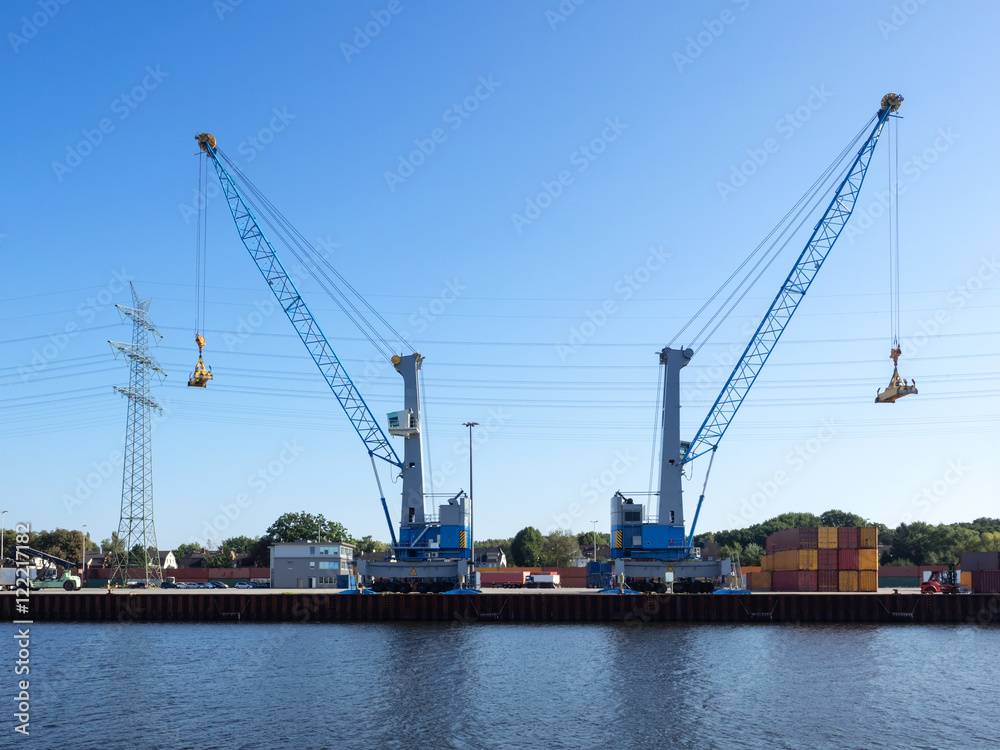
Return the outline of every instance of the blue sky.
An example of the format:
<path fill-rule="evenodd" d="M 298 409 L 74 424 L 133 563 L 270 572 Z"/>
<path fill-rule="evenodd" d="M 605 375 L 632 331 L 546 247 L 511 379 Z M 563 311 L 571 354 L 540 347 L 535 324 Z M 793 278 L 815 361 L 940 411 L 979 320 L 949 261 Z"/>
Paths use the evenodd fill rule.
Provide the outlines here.
<path fill-rule="evenodd" d="M 134 281 L 164 337 L 155 353 L 170 376 L 154 393 L 166 408 L 153 437 L 156 523 L 161 546 L 261 532 L 285 510 L 321 512 L 359 534 L 388 539 L 365 451 L 242 247 L 225 205 L 213 192 L 208 199 L 206 358 L 216 377 L 205 391 L 184 386 L 194 363 L 196 133 L 208 130 L 260 189 L 424 355 L 430 461 L 442 493 L 467 487 L 465 420 L 480 421 L 476 453 L 477 537 L 511 535 L 525 525 L 607 530 L 610 494 L 648 490 L 659 351 L 863 126 L 889 90 L 905 96 L 899 130 L 902 375 L 917 380 L 921 394 L 887 407 L 872 402 L 889 377 L 888 144 L 880 142 L 854 216 L 718 450 L 699 529 L 733 528 L 789 511 L 849 510 L 893 526 L 910 518 L 942 523 L 996 514 L 998 435 L 997 103 L 988 94 L 1000 58 L 995 36 L 1000 10 L 992 3 L 849 2 L 821 5 L 748 1 L 699 3 L 275 3 L 222 1 L 184 4 L 10 2 L 0 8 L 3 95 L 0 238 L 7 275 L 0 307 L 3 508 L 37 528 L 82 526 L 99 540 L 117 528 L 126 404 L 111 388 L 128 380 L 106 341 L 130 339 L 113 306 L 131 303 L 125 282 Z M 726 362 L 766 308 L 800 248 L 783 256 L 685 372 L 683 430 L 692 437 L 728 374 Z M 304 294 L 377 417 L 402 406 L 401 381 L 318 290 L 303 284 Z M 689 516 L 704 476 L 700 461 L 688 486 Z M 398 488 L 386 490 L 395 518 Z"/>

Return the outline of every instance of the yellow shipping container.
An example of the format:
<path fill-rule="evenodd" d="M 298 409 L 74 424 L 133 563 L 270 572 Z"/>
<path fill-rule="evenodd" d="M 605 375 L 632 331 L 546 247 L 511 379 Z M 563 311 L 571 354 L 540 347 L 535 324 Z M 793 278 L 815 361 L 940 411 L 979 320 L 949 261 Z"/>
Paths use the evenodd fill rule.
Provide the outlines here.
<path fill-rule="evenodd" d="M 748 575 L 748 584 L 751 591 L 770 591 L 772 587 L 772 576 L 770 572 L 762 571 Z"/>
<path fill-rule="evenodd" d="M 854 592 L 858 591 L 858 571 L 847 571 L 843 570 L 839 571 L 838 584 L 838 590 L 842 592 Z M 876 574 L 876 587 L 877 585 L 877 572 Z"/>
<path fill-rule="evenodd" d="M 861 592 L 877 592 L 878 588 L 878 572 L 875 570 L 862 570 L 857 573 L 857 590 Z"/>
<path fill-rule="evenodd" d="M 860 527 L 858 532 L 859 536 L 859 541 L 858 545 L 860 549 L 877 549 L 878 545 L 878 531 L 877 527 Z"/>
<path fill-rule="evenodd" d="M 818 549 L 838 549 L 838 533 L 836 527 L 818 527 Z"/>
<path fill-rule="evenodd" d="M 798 550 L 787 550 L 777 552 L 773 555 L 772 568 L 775 571 L 790 571 L 798 569 Z"/>
<path fill-rule="evenodd" d="M 961 584 L 967 587 L 971 592 L 972 582 L 972 575 L 971 571 L 962 571 L 960 580 Z"/>
<path fill-rule="evenodd" d="M 773 571 L 780 571 L 817 570 L 818 566 L 818 552 L 814 549 L 809 549 L 805 550 L 789 550 L 776 552 L 773 556 Z"/>
<path fill-rule="evenodd" d="M 858 566 L 859 570 L 867 571 L 878 570 L 878 553 L 877 549 L 858 549 Z"/>
<path fill-rule="evenodd" d="M 764 554 L 761 558 L 761 572 L 771 572 L 773 569 L 773 556 Z"/>

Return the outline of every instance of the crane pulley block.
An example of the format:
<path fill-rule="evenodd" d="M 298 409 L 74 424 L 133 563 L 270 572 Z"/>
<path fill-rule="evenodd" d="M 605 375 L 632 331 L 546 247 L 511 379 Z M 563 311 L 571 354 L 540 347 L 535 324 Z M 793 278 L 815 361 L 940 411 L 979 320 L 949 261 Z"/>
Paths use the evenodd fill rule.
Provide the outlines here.
<path fill-rule="evenodd" d="M 196 340 L 199 350 L 199 358 L 194 372 L 189 379 L 188 384 L 189 387 L 207 387 L 207 382 L 213 379 L 213 375 L 210 368 L 206 367 L 203 361 L 202 350 L 205 344 L 204 337 L 196 333 Z"/>
<path fill-rule="evenodd" d="M 915 380 L 908 383 L 905 379 L 900 377 L 898 373 L 898 359 L 901 355 L 901 350 L 897 347 L 891 350 L 890 358 L 894 363 L 894 370 L 888 386 L 877 394 L 875 401 L 877 403 L 893 403 L 904 396 L 918 394 L 915 384 Z"/>

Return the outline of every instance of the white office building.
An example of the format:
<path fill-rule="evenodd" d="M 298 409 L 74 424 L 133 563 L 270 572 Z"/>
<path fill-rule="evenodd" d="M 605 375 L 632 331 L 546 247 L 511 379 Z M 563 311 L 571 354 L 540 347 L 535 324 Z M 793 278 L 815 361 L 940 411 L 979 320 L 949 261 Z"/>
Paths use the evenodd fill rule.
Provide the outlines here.
<path fill-rule="evenodd" d="M 345 587 L 343 579 L 337 577 L 351 575 L 353 566 L 354 554 L 354 545 L 340 542 L 326 543 L 310 541 L 298 541 L 289 543 L 277 543 L 270 546 L 270 575 L 272 588 L 328 588 L 332 589 Z"/>

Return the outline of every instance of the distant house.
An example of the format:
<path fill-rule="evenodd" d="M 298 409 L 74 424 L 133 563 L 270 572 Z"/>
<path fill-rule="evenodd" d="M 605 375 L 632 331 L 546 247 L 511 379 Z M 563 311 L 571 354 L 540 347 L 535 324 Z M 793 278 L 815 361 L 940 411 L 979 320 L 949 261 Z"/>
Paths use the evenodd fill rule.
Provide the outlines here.
<path fill-rule="evenodd" d="M 501 548 L 497 547 L 490 547 L 478 548 L 475 549 L 475 565 L 479 567 L 507 567 L 507 560 L 505 554 Z"/>
<path fill-rule="evenodd" d="M 176 563 L 171 567 L 190 568 L 209 568 L 208 560 L 219 554 L 220 550 L 208 550 L 204 549 L 190 554 L 181 559 L 178 564 Z M 231 567 L 237 568 L 242 567 L 253 567 L 253 559 L 252 555 L 244 553 L 235 553 L 230 550 Z"/>
<path fill-rule="evenodd" d="M 716 561 L 721 559 L 721 546 L 714 542 L 707 541 L 697 544 L 701 549 L 701 557 L 703 560 Z"/>

